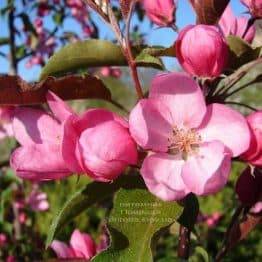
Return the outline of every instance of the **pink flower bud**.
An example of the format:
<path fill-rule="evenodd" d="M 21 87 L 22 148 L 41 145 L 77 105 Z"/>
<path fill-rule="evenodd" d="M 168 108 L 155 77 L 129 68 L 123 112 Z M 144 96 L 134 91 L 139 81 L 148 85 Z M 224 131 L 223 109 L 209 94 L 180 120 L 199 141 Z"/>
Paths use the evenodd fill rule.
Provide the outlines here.
<path fill-rule="evenodd" d="M 143 0 L 144 7 L 147 15 L 150 19 L 151 21 L 160 26 L 168 26 L 174 22 L 174 13 L 176 9 L 176 1 L 172 0 Z"/>
<path fill-rule="evenodd" d="M 7 237 L 4 233 L 0 233 L 0 248 L 4 247 L 7 243 Z"/>
<path fill-rule="evenodd" d="M 253 25 L 248 28 L 249 19 L 243 16 L 241 17 L 236 17 L 234 14 L 229 4 L 228 6 L 224 12 L 219 22 L 219 25 L 225 37 L 231 35 L 237 36 L 241 38 L 250 43 L 252 42 L 255 36 L 256 30 L 254 25 Z"/>
<path fill-rule="evenodd" d="M 176 44 L 176 51 L 177 57 L 183 69 L 192 75 L 200 77 L 216 77 L 220 75 L 224 68 L 226 64 L 228 55 L 228 49 L 223 37 L 223 35 L 219 32 L 218 28 L 214 26 L 202 25 L 189 25 L 180 32 Z"/>
<path fill-rule="evenodd" d="M 262 18 L 262 0 L 241 0 L 241 2 L 249 8 L 249 10 L 253 17 L 260 18 Z"/>
<path fill-rule="evenodd" d="M 262 110 L 250 114 L 247 118 L 247 121 L 249 125 L 251 134 L 251 140 L 249 148 L 241 157 L 244 160 L 255 166 L 260 167 L 262 167 Z"/>
<path fill-rule="evenodd" d="M 236 184 L 236 192 L 240 201 L 243 204 L 247 206 L 251 206 L 255 204 L 259 199 L 261 193 L 262 183 L 262 175 L 261 170 L 255 168 L 253 174 L 252 171 L 250 167 L 247 167 L 238 179 L 237 183 Z"/>
<path fill-rule="evenodd" d="M 64 131 L 62 145 L 62 151 L 64 160 L 67 164 L 69 169 L 73 172 L 86 173 L 94 179 L 98 181 L 107 182 L 113 180 L 121 174 L 128 165 L 136 164 L 137 160 L 137 153 L 136 144 L 129 134 L 127 122 L 123 119 L 115 114 L 102 109 L 91 109 L 81 116 L 72 116 L 67 119 L 64 125 Z"/>

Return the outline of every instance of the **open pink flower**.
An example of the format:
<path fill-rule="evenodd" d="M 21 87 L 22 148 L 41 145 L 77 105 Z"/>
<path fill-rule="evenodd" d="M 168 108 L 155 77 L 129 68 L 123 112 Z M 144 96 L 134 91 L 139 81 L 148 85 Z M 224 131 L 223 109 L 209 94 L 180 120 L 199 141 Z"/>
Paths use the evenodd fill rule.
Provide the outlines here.
<path fill-rule="evenodd" d="M 174 13 L 176 9 L 176 1 L 174 0 L 164 0 L 166 1 L 160 0 L 143 0 L 144 7 L 147 15 L 151 21 L 160 26 L 168 26 L 174 22 Z"/>
<path fill-rule="evenodd" d="M 248 42 L 251 43 L 253 40 L 255 36 L 256 30 L 254 25 L 250 26 L 247 31 L 249 19 L 243 16 L 241 17 L 237 17 L 234 15 L 230 5 L 228 5 L 223 14 L 219 22 L 219 25 L 225 37 L 226 36 L 233 35 L 242 38 Z"/>
<path fill-rule="evenodd" d="M 62 152 L 65 161 L 72 172 L 87 173 L 89 176 L 98 181 L 108 182 L 114 179 L 120 175 L 128 165 L 136 164 L 137 160 L 137 152 L 136 145 L 129 133 L 128 124 L 124 119 L 113 113 L 103 109 L 90 109 L 81 116 L 72 115 L 65 121 L 62 145 Z"/>
<path fill-rule="evenodd" d="M 5 107 L 1 107 L 0 110 L 0 140 L 5 138 L 8 137 L 12 137 L 13 135 L 12 121 L 14 109 L 15 108 L 11 106 L 7 106 Z"/>
<path fill-rule="evenodd" d="M 15 108 L 13 123 L 14 135 L 21 146 L 12 153 L 10 161 L 11 166 L 16 172 L 19 177 L 38 181 L 63 178 L 71 174 L 70 170 L 67 168 L 62 156 L 61 151 L 62 131 L 63 133 L 62 125 L 63 121 L 72 113 L 71 109 L 61 100 L 50 91 L 47 96 L 48 104 L 54 115 L 49 114 L 43 110 L 24 107 Z"/>
<path fill-rule="evenodd" d="M 250 12 L 254 17 L 261 18 L 262 16 L 262 0 L 241 0 L 242 3 L 248 7 Z"/>
<path fill-rule="evenodd" d="M 151 192 L 160 198 L 168 201 L 181 199 L 191 192 L 200 195 L 206 195 L 218 192 L 226 184 L 230 172 L 231 156 L 235 157 L 246 151 L 250 142 L 249 128 L 245 119 L 240 113 L 222 104 L 213 104 L 206 106 L 202 92 L 198 85 L 188 75 L 180 73 L 158 75 L 153 81 L 148 99 L 141 100 L 131 112 L 129 121 L 131 134 L 139 145 L 144 149 L 153 151 L 145 159 L 142 166 L 141 173 L 148 188 Z"/>
<path fill-rule="evenodd" d="M 247 121 L 249 125 L 251 134 L 251 141 L 250 146 L 246 152 L 242 155 L 241 156 L 242 159 L 257 167 L 262 167 L 262 110 L 250 114 L 247 118 Z"/>
<path fill-rule="evenodd" d="M 203 77 L 210 77 L 210 78 L 219 76 L 224 69 L 227 62 L 228 52 L 228 48 L 226 43 L 224 37 L 217 27 L 208 25 L 198 24 L 200 25 L 190 25 L 181 30 L 179 34 L 175 45 L 177 57 L 179 62 L 185 71 L 194 76 Z"/>
<path fill-rule="evenodd" d="M 51 247 L 54 251 L 56 254 L 58 258 L 66 259 L 77 258 L 84 258 L 88 260 L 89 261 L 96 253 L 96 247 L 95 243 L 89 234 L 83 233 L 82 233 L 78 230 L 74 230 L 74 232 L 72 233 L 69 246 L 63 242 L 56 240 L 52 241 Z"/>

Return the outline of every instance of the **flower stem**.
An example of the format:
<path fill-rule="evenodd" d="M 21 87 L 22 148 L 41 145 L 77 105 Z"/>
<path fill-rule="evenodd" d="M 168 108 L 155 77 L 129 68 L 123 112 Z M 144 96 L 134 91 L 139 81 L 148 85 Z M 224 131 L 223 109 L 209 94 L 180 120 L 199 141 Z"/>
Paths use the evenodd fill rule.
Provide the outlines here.
<path fill-rule="evenodd" d="M 180 224 L 179 241 L 178 248 L 177 253 L 178 251 L 178 257 L 182 259 L 187 259 L 189 258 L 190 242 L 190 230 L 187 228 L 181 225 Z"/>
<path fill-rule="evenodd" d="M 134 7 L 135 5 L 135 1 L 131 4 L 130 9 L 126 21 L 126 32 L 124 46 L 125 55 L 129 65 L 131 73 L 135 86 L 137 94 L 139 99 L 142 99 L 143 97 L 143 93 L 142 88 L 140 83 L 137 69 L 137 65 L 132 53 L 131 43 L 130 38 L 130 32 L 131 20 L 133 12 Z"/>

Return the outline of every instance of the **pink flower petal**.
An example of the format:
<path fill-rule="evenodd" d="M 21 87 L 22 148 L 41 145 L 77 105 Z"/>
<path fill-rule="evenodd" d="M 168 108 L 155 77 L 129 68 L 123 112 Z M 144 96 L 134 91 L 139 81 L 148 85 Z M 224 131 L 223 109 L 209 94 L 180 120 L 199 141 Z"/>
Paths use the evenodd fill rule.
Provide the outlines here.
<path fill-rule="evenodd" d="M 50 246 L 52 249 L 56 254 L 58 258 L 66 259 L 70 258 L 74 258 L 75 256 L 74 251 L 66 244 L 60 241 L 56 240 L 54 240 Z"/>
<path fill-rule="evenodd" d="M 218 141 L 212 141 L 214 142 L 205 143 L 200 146 L 196 154 L 188 157 L 183 168 L 182 173 L 182 178 L 185 184 L 189 189 L 192 192 L 198 195 L 203 195 L 212 194 L 217 192 L 223 188 L 227 182 L 230 173 L 231 159 L 231 155 L 222 143 Z"/>
<path fill-rule="evenodd" d="M 13 152 L 11 156 L 10 163 L 11 167 L 15 170 L 18 176 L 24 179 L 28 179 L 38 181 L 48 180 L 59 179 L 63 178 L 71 174 L 69 170 L 65 166 L 65 164 L 61 156 L 60 149 L 59 145 L 37 144 L 33 144 L 25 147 L 21 147 L 17 149 Z"/>
<path fill-rule="evenodd" d="M 224 105 L 220 104 L 212 104 L 207 107 L 207 113 L 203 121 L 198 129 L 203 141 L 207 142 L 215 140 L 219 140 L 220 141 L 231 150 L 233 156 L 235 157 L 246 151 L 248 149 L 250 142 L 250 133 L 249 128 L 247 122 L 243 116 L 238 112 Z"/>
<path fill-rule="evenodd" d="M 145 158 L 141 169 L 141 173 L 148 189 L 153 194 L 165 201 L 169 201 L 178 200 L 184 198 L 189 192 L 183 181 L 181 177 L 181 173 L 184 162 L 180 155 L 174 156 L 163 153 L 156 153 L 158 154 L 153 154 Z"/>
<path fill-rule="evenodd" d="M 49 91 L 48 92 L 46 96 L 48 104 L 55 117 L 62 123 L 64 121 L 71 115 L 74 114 L 73 110 L 62 100 L 56 95 L 53 92 Z"/>
<path fill-rule="evenodd" d="M 118 160 L 126 162 L 128 164 L 137 164 L 137 154 L 136 145 L 134 141 L 131 137 L 127 129 L 122 126 L 122 125 L 115 121 L 107 121 L 91 128 L 88 128 L 82 132 L 79 141 L 83 151 L 89 151 L 89 153 L 95 155 L 102 160 L 109 161 Z"/>
<path fill-rule="evenodd" d="M 72 115 L 68 117 L 63 126 L 62 150 L 62 154 L 64 161 L 69 169 L 73 172 L 75 172 L 80 173 L 84 171 L 84 167 L 81 164 L 80 155 L 77 144 L 80 134 L 77 129 L 77 125 L 80 120 L 79 116 Z"/>
<path fill-rule="evenodd" d="M 206 107 L 204 97 L 202 91 L 196 83 L 191 77 L 186 74 L 182 73 L 168 73 L 159 75 L 153 80 L 152 85 L 150 91 L 150 98 L 160 98 L 162 101 L 168 108 L 172 115 L 173 121 L 175 125 L 181 126 L 185 126 L 189 128 L 193 128 L 198 126 L 201 122 L 206 112 Z"/>
<path fill-rule="evenodd" d="M 129 119 L 130 131 L 132 135 L 136 141 L 139 145 L 146 149 L 151 149 L 155 151 L 166 152 L 168 145 L 168 139 L 172 132 L 172 124 L 173 122 L 171 114 L 166 106 L 157 99 L 144 99 L 139 101 L 139 102 L 132 111 Z"/>
<path fill-rule="evenodd" d="M 74 251 L 81 254 L 82 253 L 84 258 L 89 259 L 91 259 L 96 253 L 96 247 L 95 243 L 91 237 L 88 234 L 82 233 L 78 230 L 74 230 L 74 231 L 71 237 L 70 242 L 71 247 L 75 250 Z"/>
<path fill-rule="evenodd" d="M 55 144 L 59 143 L 59 139 L 61 134 L 61 128 L 58 122 L 52 118 L 52 117 L 41 110 L 30 108 L 21 107 L 16 109 L 15 108 L 13 123 L 13 128 L 15 137 L 21 145 L 27 145 L 47 143 L 55 143 Z"/>

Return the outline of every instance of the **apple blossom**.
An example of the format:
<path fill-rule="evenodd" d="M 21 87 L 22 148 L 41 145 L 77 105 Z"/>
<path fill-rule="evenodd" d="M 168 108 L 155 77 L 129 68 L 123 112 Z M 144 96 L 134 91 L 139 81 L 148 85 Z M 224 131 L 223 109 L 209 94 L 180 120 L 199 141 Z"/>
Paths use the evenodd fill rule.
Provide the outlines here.
<path fill-rule="evenodd" d="M 222 104 L 211 104 L 206 106 L 203 94 L 196 82 L 184 73 L 161 74 L 154 79 L 147 99 L 140 100 L 131 113 L 129 122 L 131 134 L 139 145 L 143 148 L 151 151 L 142 164 L 141 173 L 148 188 L 151 192 L 160 198 L 167 201 L 183 199 L 190 191 L 198 195 L 206 195 L 215 193 L 222 189 L 227 182 L 230 173 L 231 157 L 235 157 L 246 151 L 249 146 L 250 140 L 249 128 L 245 119 L 240 113 Z"/>
<path fill-rule="evenodd" d="M 242 155 L 241 156 L 242 159 L 257 167 L 262 167 L 262 110 L 250 114 L 247 118 L 247 121 L 249 125 L 251 134 L 251 141 L 250 146 L 246 152 Z"/>
<path fill-rule="evenodd" d="M 254 25 L 252 25 L 248 28 L 249 19 L 243 16 L 241 17 L 237 17 L 234 15 L 230 5 L 228 5 L 221 18 L 219 22 L 219 25 L 225 37 L 226 36 L 233 35 L 242 38 L 248 42 L 251 43 L 255 36 L 256 30 Z"/>
<path fill-rule="evenodd" d="M 62 157 L 61 150 L 62 133 L 63 133 L 62 125 L 63 121 L 73 113 L 69 107 L 65 103 L 52 93 L 48 92 L 47 99 L 50 107 L 53 113 L 53 115 L 47 113 L 43 110 L 24 107 L 16 108 L 14 112 L 13 127 L 15 137 L 21 146 L 12 153 L 10 160 L 10 164 L 18 176 L 24 179 L 28 179 L 38 181 L 63 178 L 71 174 Z"/>
<path fill-rule="evenodd" d="M 164 0 L 166 1 L 158 0 L 143 0 L 143 4 L 147 15 L 149 17 L 151 21 L 160 26 L 170 26 L 173 22 L 174 24 L 174 13 L 176 9 L 176 1 L 172 0 Z"/>
<path fill-rule="evenodd" d="M 258 18 L 262 18 L 262 0 L 241 0 L 242 3 L 248 7 L 250 12 L 254 17 Z"/>
<path fill-rule="evenodd" d="M 113 180 L 121 174 L 128 165 L 136 164 L 137 160 L 137 152 L 136 145 L 129 133 L 127 123 L 124 119 L 113 113 L 102 109 L 90 109 L 81 116 L 71 115 L 65 122 L 62 143 L 62 153 L 65 161 L 72 172 L 86 173 L 95 180 L 107 182 Z"/>
<path fill-rule="evenodd" d="M 89 234 L 83 233 L 82 233 L 78 230 L 74 230 L 74 232 L 72 233 L 69 246 L 63 242 L 56 240 L 53 241 L 50 247 L 53 249 L 56 254 L 58 258 L 64 259 L 79 258 L 83 258 L 88 259 L 88 262 L 96 253 L 96 247 L 95 243 Z"/>
<path fill-rule="evenodd" d="M 203 77 L 216 77 L 221 74 L 226 65 L 228 53 L 228 48 L 222 34 L 217 27 L 213 26 L 205 25 L 190 25 L 186 27 L 179 33 L 178 38 L 176 42 L 176 52 L 178 60 L 184 70 L 194 76 Z"/>

